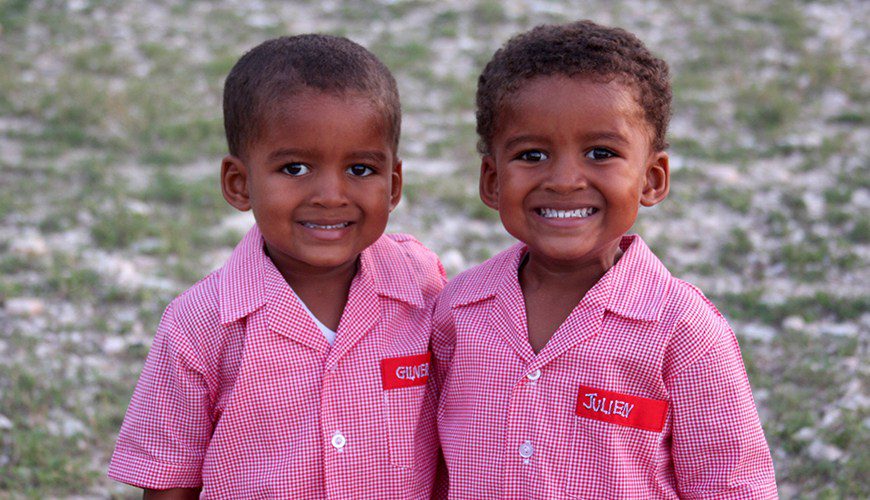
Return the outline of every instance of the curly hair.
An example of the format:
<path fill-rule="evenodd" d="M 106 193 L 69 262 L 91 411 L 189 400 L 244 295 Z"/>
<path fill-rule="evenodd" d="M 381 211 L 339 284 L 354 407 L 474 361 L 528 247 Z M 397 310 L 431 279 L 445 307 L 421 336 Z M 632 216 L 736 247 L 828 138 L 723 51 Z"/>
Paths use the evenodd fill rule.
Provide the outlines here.
<path fill-rule="evenodd" d="M 401 109 L 396 81 L 385 65 L 371 52 L 347 38 L 321 34 L 305 34 L 296 36 L 275 38 L 264 42 L 244 54 L 232 68 L 225 82 L 223 98 L 224 126 L 230 155 L 243 156 L 247 147 L 259 138 L 263 125 L 273 114 L 282 100 L 308 89 L 337 93 L 358 92 L 369 96 L 384 114 L 386 129 L 391 136 L 394 150 L 398 148 L 401 124 Z"/>
<path fill-rule="evenodd" d="M 652 131 L 652 148 L 660 151 L 668 147 L 665 137 L 671 113 L 672 95 L 667 62 L 652 55 L 636 36 L 623 29 L 603 26 L 587 20 L 561 25 L 542 25 L 512 38 L 496 52 L 479 77 L 476 100 L 477 112 L 478 151 L 483 155 L 489 154 L 493 138 L 498 129 L 498 114 L 508 97 L 522 87 L 523 83 L 535 77 L 549 75 L 582 76 L 605 80 L 616 79 L 636 90 L 637 100 Z"/>

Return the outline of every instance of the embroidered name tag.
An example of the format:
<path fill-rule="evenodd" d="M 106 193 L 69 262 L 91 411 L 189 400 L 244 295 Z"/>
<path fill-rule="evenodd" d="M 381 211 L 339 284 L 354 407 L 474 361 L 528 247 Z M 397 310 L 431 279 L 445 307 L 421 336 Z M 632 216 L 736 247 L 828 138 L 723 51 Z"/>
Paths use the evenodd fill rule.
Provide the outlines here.
<path fill-rule="evenodd" d="M 381 369 L 383 389 L 386 390 L 409 387 L 426 385 L 428 379 L 431 353 L 427 353 L 416 355 L 383 359 L 381 361 Z"/>
<path fill-rule="evenodd" d="M 585 386 L 580 386 L 575 414 L 582 417 L 660 433 L 664 425 L 668 405 L 667 401 L 646 398 L 593 388 Z"/>

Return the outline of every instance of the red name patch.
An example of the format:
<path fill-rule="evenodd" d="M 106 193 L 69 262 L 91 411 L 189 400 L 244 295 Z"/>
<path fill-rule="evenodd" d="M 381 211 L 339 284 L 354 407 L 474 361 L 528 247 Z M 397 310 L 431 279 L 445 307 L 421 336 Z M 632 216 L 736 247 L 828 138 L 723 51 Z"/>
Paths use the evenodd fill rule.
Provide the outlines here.
<path fill-rule="evenodd" d="M 655 432 L 662 432 L 668 407 L 667 401 L 646 398 L 593 388 L 585 386 L 580 386 L 575 414 L 582 417 Z"/>
<path fill-rule="evenodd" d="M 385 390 L 425 385 L 428 382 L 431 353 L 428 352 L 423 354 L 393 358 L 381 359 L 381 369 L 383 388 Z"/>

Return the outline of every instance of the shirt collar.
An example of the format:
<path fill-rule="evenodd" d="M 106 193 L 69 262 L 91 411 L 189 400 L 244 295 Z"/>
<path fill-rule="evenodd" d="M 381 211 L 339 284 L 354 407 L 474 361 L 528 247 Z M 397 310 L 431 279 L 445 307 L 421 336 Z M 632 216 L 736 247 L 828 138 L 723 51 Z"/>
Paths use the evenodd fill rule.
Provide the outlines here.
<path fill-rule="evenodd" d="M 222 324 L 227 324 L 249 315 L 264 305 L 266 300 L 265 284 L 266 266 L 273 266 L 264 252 L 264 243 L 261 232 L 255 224 L 234 250 L 220 273 L 219 290 L 220 319 Z M 415 272 L 408 263 L 401 245 L 388 236 L 383 236 L 372 245 L 363 251 L 360 258 L 359 278 L 371 281 L 375 292 L 379 295 L 402 301 L 419 308 L 424 306 L 424 301 Z"/>
<path fill-rule="evenodd" d="M 456 281 L 454 294 L 452 294 L 451 307 L 459 307 L 472 304 L 496 296 L 504 281 L 514 279 L 521 259 L 525 252 L 525 244 L 520 242 L 510 247 L 478 266 L 462 274 Z"/>
<path fill-rule="evenodd" d="M 607 309 L 622 316 L 632 319 L 644 321 L 654 321 L 659 319 L 666 296 L 671 275 L 638 235 L 623 236 L 620 246 L 624 253 L 617 264 L 612 269 L 612 284 Z"/>
<path fill-rule="evenodd" d="M 629 235 L 622 238 L 620 246 L 624 253 L 617 264 L 606 273 L 599 285 L 593 288 L 607 296 L 606 300 L 606 308 L 612 312 L 631 319 L 650 321 L 658 319 L 663 305 L 668 284 L 671 275 L 638 235 Z M 459 307 L 471 304 L 496 296 L 504 279 L 513 279 L 525 250 L 524 243 L 517 243 L 481 265 L 467 272 L 459 283 L 450 306 Z"/>
<path fill-rule="evenodd" d="M 227 324 L 247 316 L 261 307 L 265 302 L 265 267 L 268 259 L 264 251 L 262 235 L 255 224 L 236 247 L 220 272 L 219 287 L 219 302 L 220 320 L 222 324 Z"/>
<path fill-rule="evenodd" d="M 362 252 L 360 258 L 360 268 L 358 272 L 364 278 L 370 277 L 373 283 L 374 289 L 378 295 L 401 301 L 419 309 L 425 305 L 417 272 L 412 266 L 409 260 L 415 258 L 407 252 L 403 245 L 396 241 L 389 235 L 382 235 L 377 241 Z"/>

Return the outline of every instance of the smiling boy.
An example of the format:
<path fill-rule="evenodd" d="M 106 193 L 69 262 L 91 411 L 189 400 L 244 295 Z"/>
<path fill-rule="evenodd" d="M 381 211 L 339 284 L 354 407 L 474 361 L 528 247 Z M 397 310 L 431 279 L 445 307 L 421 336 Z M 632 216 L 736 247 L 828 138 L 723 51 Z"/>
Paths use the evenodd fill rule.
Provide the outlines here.
<path fill-rule="evenodd" d="M 237 210 L 252 210 L 256 223 L 223 266 L 172 301 L 166 309 L 122 427 L 109 470 L 110 477 L 145 489 L 149 498 L 429 498 L 439 452 L 434 422 L 435 396 L 428 388 L 428 346 L 432 305 L 446 278 L 437 257 L 408 235 L 383 235 L 389 214 L 401 198 L 402 172 L 397 152 L 400 129 L 400 108 L 395 80 L 373 54 L 345 38 L 322 35 L 302 35 L 266 41 L 243 56 L 229 74 L 224 89 L 224 118 L 230 154 L 222 160 L 221 182 L 224 198 Z"/>
<path fill-rule="evenodd" d="M 653 56 L 638 39 L 626 31 L 583 21 L 565 25 L 541 26 L 512 39 L 496 53 L 479 78 L 477 119 L 481 153 L 480 194 L 485 204 L 498 211 L 505 229 L 521 242 L 451 281 L 437 301 L 433 336 L 434 374 L 441 391 L 437 423 L 449 477 L 449 495 L 453 498 L 773 498 L 777 495 L 770 455 L 761 428 L 735 336 L 721 314 L 695 287 L 672 276 L 637 235 L 626 235 L 642 206 L 653 206 L 667 197 L 670 179 L 665 137 L 671 100 L 667 63 Z"/>

